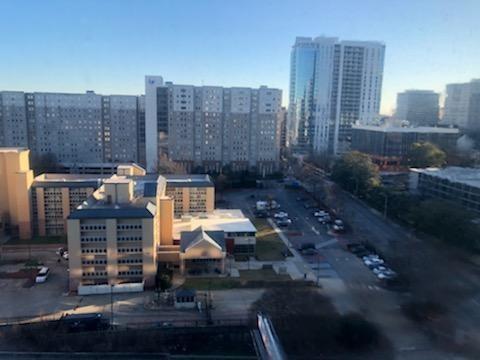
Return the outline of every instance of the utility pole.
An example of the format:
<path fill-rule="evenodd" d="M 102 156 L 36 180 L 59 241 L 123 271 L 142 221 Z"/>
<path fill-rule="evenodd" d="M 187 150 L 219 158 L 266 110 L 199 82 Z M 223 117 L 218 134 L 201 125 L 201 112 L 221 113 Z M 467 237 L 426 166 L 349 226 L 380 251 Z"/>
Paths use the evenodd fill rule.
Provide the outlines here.
<path fill-rule="evenodd" d="M 384 204 L 384 212 L 383 214 L 384 218 L 387 218 L 387 214 L 388 202 L 388 196 L 385 192 L 384 194 L 384 199 L 385 197 Z"/>
<path fill-rule="evenodd" d="M 113 328 L 114 315 L 113 300 L 113 290 L 114 284 L 111 284 L 110 287 L 111 291 L 110 292 L 111 297 L 110 295 L 111 308 L 110 324 L 111 328 Z"/>

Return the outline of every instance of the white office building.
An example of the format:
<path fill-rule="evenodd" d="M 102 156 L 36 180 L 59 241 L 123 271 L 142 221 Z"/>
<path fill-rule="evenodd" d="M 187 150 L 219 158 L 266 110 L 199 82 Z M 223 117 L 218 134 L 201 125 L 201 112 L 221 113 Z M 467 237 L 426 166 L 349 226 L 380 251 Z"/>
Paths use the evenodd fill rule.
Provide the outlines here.
<path fill-rule="evenodd" d="M 296 145 L 298 150 L 305 151 L 326 152 L 338 154 L 348 150 L 351 136 L 351 124 L 370 124 L 378 121 L 382 86 L 385 45 L 379 42 L 351 41 L 340 41 L 336 38 L 324 37 L 311 38 L 307 37 L 297 37 L 291 53 L 290 91 L 289 98 L 289 130 L 293 135 L 289 142 Z"/>
<path fill-rule="evenodd" d="M 215 86 L 176 85 L 170 82 L 160 85 L 160 77 L 146 76 L 146 129 L 147 169 L 154 172 L 163 153 L 171 160 L 183 164 L 187 170 L 201 169 L 205 171 L 219 171 L 228 165 L 232 171 L 255 170 L 264 174 L 273 172 L 278 168 L 280 144 L 281 90 L 262 87 L 258 89 L 244 88 L 226 88 Z"/>
<path fill-rule="evenodd" d="M 439 114 L 439 94 L 429 90 L 408 90 L 397 94 L 397 105 L 395 114 L 395 118 L 399 120 L 407 120 L 411 126 L 434 126 L 438 124 Z"/>
<path fill-rule="evenodd" d="M 446 88 L 445 111 L 443 119 L 443 124 L 456 126 L 462 129 L 472 130 L 476 130 L 480 129 L 480 79 L 474 79 L 467 83 L 448 84 Z"/>

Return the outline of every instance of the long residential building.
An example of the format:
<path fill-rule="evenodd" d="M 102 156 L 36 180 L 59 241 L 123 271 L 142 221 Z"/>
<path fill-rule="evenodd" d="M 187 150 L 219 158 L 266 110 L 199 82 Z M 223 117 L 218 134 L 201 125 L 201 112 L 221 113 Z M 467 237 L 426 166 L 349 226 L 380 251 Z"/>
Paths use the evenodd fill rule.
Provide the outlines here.
<path fill-rule="evenodd" d="M 480 79 L 474 79 L 467 83 L 448 84 L 446 88 L 447 96 L 445 100 L 445 107 L 443 120 L 443 124 L 456 126 L 462 129 L 471 130 L 480 130 Z"/>
<path fill-rule="evenodd" d="M 475 168 L 451 167 L 442 169 L 437 168 L 415 169 L 410 169 L 410 191 L 414 193 L 418 193 L 426 197 L 430 197 L 453 201 L 459 205 L 480 214 L 480 170 Z"/>
<path fill-rule="evenodd" d="M 291 53 L 289 108 L 289 130 L 292 134 L 291 143 L 296 144 L 297 150 L 304 152 L 326 152 L 339 155 L 349 149 L 352 123 L 369 124 L 378 122 L 383 76 L 385 45 L 379 42 L 355 41 L 340 41 L 336 38 L 324 37 L 297 37 Z"/>
<path fill-rule="evenodd" d="M 58 162 L 67 164 L 117 162 L 137 162 L 145 164 L 144 96 L 115 95 L 105 96 L 88 91 L 84 94 L 0 91 L 0 147 L 28 147 L 34 158 L 46 154 L 53 154 Z"/>
<path fill-rule="evenodd" d="M 282 91 L 262 86 L 259 89 L 211 86 L 178 85 L 168 82 L 164 83 L 162 78 L 157 76 L 146 76 L 146 104 L 145 117 L 147 160 L 147 171 L 155 171 L 163 155 L 172 161 L 184 164 L 187 170 L 200 169 L 207 171 L 220 171 L 224 166 L 228 166 L 234 171 L 249 170 L 253 169 L 260 173 L 271 173 L 277 170 L 279 162 L 280 143 L 281 103 Z"/>

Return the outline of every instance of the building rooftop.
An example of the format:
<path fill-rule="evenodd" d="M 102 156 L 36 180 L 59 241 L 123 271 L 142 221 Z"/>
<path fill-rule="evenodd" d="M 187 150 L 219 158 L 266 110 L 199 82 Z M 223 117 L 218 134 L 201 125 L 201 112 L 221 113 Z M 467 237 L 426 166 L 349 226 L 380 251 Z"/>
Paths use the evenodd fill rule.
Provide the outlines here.
<path fill-rule="evenodd" d="M 111 176 L 109 175 L 103 175 L 81 174 L 57 174 L 45 173 L 34 178 L 32 185 L 34 187 L 92 187 L 96 188 L 100 187 L 103 182 Z"/>
<path fill-rule="evenodd" d="M 197 229 L 192 231 L 187 231 L 181 232 L 180 237 L 180 251 L 185 252 L 199 244 L 203 242 L 206 242 L 220 250 L 225 251 L 224 231 L 205 231 L 202 226 Z"/>
<path fill-rule="evenodd" d="M 0 153 L 13 152 L 17 153 L 29 150 L 28 148 L 22 147 L 0 147 Z"/>
<path fill-rule="evenodd" d="M 181 187 L 213 187 L 214 184 L 210 176 L 205 174 L 191 174 L 189 175 L 162 175 L 166 178 L 167 184 L 167 188 L 168 186 Z"/>
<path fill-rule="evenodd" d="M 353 125 L 351 129 L 367 130 L 371 131 L 384 132 L 390 132 L 413 133 L 434 133 L 455 134 L 459 134 L 459 130 L 455 128 L 435 127 L 401 127 L 385 126 L 363 125 Z"/>
<path fill-rule="evenodd" d="M 431 168 L 419 169 L 415 168 L 409 169 L 413 172 L 421 173 L 447 180 L 451 182 L 459 183 L 468 185 L 474 187 L 480 188 L 480 169 L 475 168 L 455 167 L 447 167 L 442 169 L 436 168 Z"/>
<path fill-rule="evenodd" d="M 101 186 L 85 201 L 77 207 L 75 211 L 70 214 L 69 219 L 91 219 L 100 218 L 104 219 L 117 218 L 153 218 L 156 213 L 156 206 L 151 202 L 141 196 L 135 196 L 125 203 L 112 202 L 107 195 L 105 191 L 105 186 Z M 132 181 L 122 177 L 113 177 L 109 179 L 112 183 L 127 183 Z"/>
<path fill-rule="evenodd" d="M 235 209 L 217 209 L 211 213 L 195 215 L 195 216 L 184 215 L 182 218 L 174 220 L 173 229 L 173 237 L 176 239 L 180 239 L 182 231 L 192 231 L 200 227 L 207 231 L 223 231 L 227 233 L 230 232 L 256 232 L 257 230 L 250 220 L 244 216 L 241 210 Z"/>

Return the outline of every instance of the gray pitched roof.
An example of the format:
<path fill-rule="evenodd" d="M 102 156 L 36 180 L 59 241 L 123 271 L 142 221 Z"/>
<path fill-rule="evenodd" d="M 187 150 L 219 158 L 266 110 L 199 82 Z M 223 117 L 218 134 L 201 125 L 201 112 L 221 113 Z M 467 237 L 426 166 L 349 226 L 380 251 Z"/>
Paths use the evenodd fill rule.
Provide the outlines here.
<path fill-rule="evenodd" d="M 185 231 L 181 232 L 180 246 L 180 250 L 183 252 L 194 242 L 199 238 L 203 232 L 211 238 L 215 243 L 221 247 L 222 251 L 225 251 L 225 247 L 224 232 L 222 231 L 204 231 L 200 228 L 193 231 Z"/>

